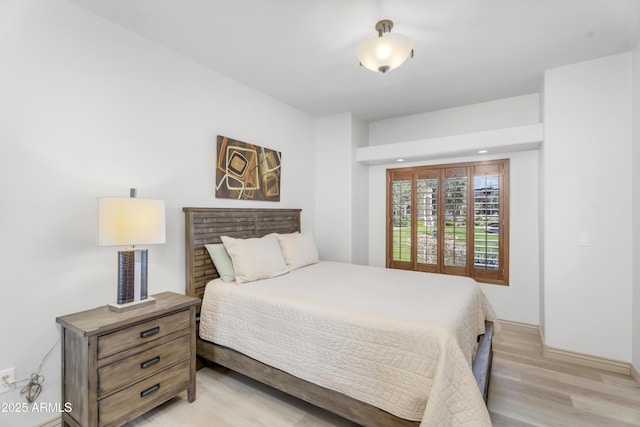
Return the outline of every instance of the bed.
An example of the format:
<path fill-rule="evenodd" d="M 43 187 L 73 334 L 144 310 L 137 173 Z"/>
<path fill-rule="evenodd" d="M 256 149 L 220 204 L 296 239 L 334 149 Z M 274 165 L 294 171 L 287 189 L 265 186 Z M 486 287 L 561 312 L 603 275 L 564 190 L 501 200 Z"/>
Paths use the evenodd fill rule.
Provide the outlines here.
<path fill-rule="evenodd" d="M 487 397 L 492 355 L 491 344 L 494 323 L 488 320 L 481 329 L 483 333 L 476 349 L 462 349 L 466 346 L 451 345 L 458 342 L 454 334 L 437 332 L 438 339 L 446 343 L 441 346 L 443 357 L 435 358 L 431 371 L 444 373 L 435 375 L 425 387 L 431 391 L 424 414 L 426 418 L 419 417 L 413 412 L 394 406 L 404 390 L 402 381 L 398 381 L 399 390 L 380 393 L 372 398 L 349 389 L 341 390 L 339 385 L 323 382 L 327 375 L 318 378 L 303 371 L 293 361 L 289 364 L 275 358 L 271 360 L 267 351 L 255 358 L 246 354 L 254 355 L 252 348 L 236 352 L 234 338 L 243 334 L 235 332 L 218 334 L 220 344 L 199 337 L 197 343 L 197 357 L 205 363 L 216 363 L 260 381 L 365 426 L 394 426 L 441 425 L 445 419 L 452 423 L 450 416 L 455 412 L 456 422 L 471 418 L 479 421 L 473 425 L 490 425 L 487 409 L 481 399 Z M 219 292 L 249 292 L 250 286 L 222 285 L 204 244 L 220 243 L 222 235 L 240 238 L 260 237 L 272 233 L 286 234 L 300 232 L 300 209 L 250 209 L 184 208 L 186 219 L 186 250 L 187 294 L 204 299 L 208 283 L 213 283 L 209 289 L 215 289 L 216 296 Z M 314 276 L 326 275 L 325 268 L 348 268 L 340 265 L 332 266 L 327 263 L 302 268 L 284 276 L 289 281 L 300 280 L 311 282 Z M 380 335 L 367 329 L 378 320 L 357 318 L 348 334 L 364 337 Z M 333 369 L 341 378 L 345 359 L 325 354 L 321 359 L 320 372 Z M 318 317 L 310 319 L 307 324 L 324 324 L 322 328 L 310 331 L 308 345 L 323 339 L 322 330 L 336 327 L 322 322 L 334 322 L 329 318 Z M 239 304 L 235 314 L 233 308 L 216 308 L 222 314 L 226 313 L 233 323 L 242 323 L 253 314 L 249 310 L 245 315 Z M 390 371 L 390 375 L 397 375 L 398 359 L 393 356 L 386 367 L 378 361 L 368 369 Z M 467 357 L 471 359 L 475 383 L 469 385 Z M 366 380 L 364 388 L 382 390 L 379 383 Z M 403 335 L 405 326 L 392 325 L 391 334 Z M 325 316 L 325 310 L 314 307 L 311 311 L 316 316 Z M 415 339 L 408 337 L 400 346 L 411 347 Z M 408 366 L 421 365 L 420 360 L 408 359 Z M 279 305 L 266 310 L 273 313 L 283 311 Z M 258 286 L 263 294 L 269 281 L 264 281 Z M 380 269 L 375 274 L 393 274 L 392 270 Z M 363 275 L 371 268 L 358 266 L 363 270 L 354 274 Z M 335 301 L 325 301 L 327 306 L 335 306 Z M 200 326 L 204 334 L 208 327 L 206 323 Z M 370 353 L 370 342 L 362 347 Z M 280 289 L 280 282 L 274 282 L 275 289 Z M 265 300 L 264 304 L 283 303 Z M 294 330 L 290 335 L 308 335 L 299 333 Z M 291 325 L 306 323 L 296 320 Z M 349 357 L 350 350 L 341 356 Z M 290 300 L 301 300 L 298 295 Z M 387 395 L 391 404 L 384 402 Z M 409 401 L 413 394 L 407 392 Z M 466 363 L 466 370 L 459 366 Z M 346 270 L 339 275 L 349 274 Z"/>

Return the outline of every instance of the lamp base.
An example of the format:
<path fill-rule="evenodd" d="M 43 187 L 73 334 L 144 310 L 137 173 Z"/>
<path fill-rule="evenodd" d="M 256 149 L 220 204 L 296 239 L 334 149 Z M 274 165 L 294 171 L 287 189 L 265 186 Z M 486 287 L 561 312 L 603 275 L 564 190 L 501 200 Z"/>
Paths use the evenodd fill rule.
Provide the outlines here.
<path fill-rule="evenodd" d="M 140 300 L 145 300 L 147 297 L 147 267 L 148 249 L 131 248 L 118 251 L 118 285 L 117 304 L 125 304 Z"/>
<path fill-rule="evenodd" d="M 154 304 L 156 300 L 152 296 L 145 299 L 122 304 L 112 303 L 108 304 L 109 310 L 115 312 L 125 312 L 129 311 L 146 306 Z"/>

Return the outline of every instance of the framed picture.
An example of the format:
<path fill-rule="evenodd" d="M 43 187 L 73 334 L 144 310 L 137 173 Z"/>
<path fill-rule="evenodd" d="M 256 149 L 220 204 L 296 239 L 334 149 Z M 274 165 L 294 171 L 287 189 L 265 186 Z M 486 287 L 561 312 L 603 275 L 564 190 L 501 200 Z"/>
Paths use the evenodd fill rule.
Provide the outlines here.
<path fill-rule="evenodd" d="M 277 151 L 218 135 L 217 140 L 216 185 L 216 198 L 223 198 L 270 201 L 280 201 L 281 153 Z"/>

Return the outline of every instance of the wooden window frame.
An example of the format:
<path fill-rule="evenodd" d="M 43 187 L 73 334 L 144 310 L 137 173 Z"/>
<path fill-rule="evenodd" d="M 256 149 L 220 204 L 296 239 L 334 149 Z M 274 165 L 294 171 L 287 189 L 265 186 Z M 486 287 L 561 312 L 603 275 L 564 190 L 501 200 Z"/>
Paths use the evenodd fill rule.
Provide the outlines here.
<path fill-rule="evenodd" d="M 387 169 L 386 186 L 387 207 L 386 212 L 386 268 L 394 268 L 464 276 L 470 277 L 479 282 L 503 285 L 509 285 L 509 158 L 483 161 Z M 499 194 L 498 270 L 477 268 L 475 264 L 475 205 L 474 182 L 476 176 L 483 176 L 478 173 L 498 170 Z M 465 266 L 445 265 L 444 258 L 445 217 L 444 212 L 445 195 L 443 191 L 445 176 L 465 173 L 467 181 L 466 187 L 466 259 Z M 438 180 L 438 186 L 436 206 L 437 216 L 437 264 L 419 263 L 417 258 L 418 220 L 417 183 L 419 179 L 433 179 L 434 175 Z M 411 204 L 410 208 L 411 222 L 411 238 L 410 261 L 393 261 L 393 200 L 392 183 L 399 180 L 411 180 Z"/>

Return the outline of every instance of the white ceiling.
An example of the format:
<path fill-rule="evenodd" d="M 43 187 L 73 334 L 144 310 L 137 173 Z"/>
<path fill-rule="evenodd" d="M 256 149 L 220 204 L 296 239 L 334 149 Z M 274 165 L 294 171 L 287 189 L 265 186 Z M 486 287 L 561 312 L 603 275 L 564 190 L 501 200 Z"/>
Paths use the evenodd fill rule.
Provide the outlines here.
<path fill-rule="evenodd" d="M 250 87 L 315 116 L 320 116 L 349 111 L 366 120 L 375 120 L 469 104 L 540 91 L 543 70 L 563 65 L 631 50 L 640 38 L 640 0 L 203 0 L 68 0 L 71 2 L 201 63 Z M 405 34 L 413 40 L 415 56 L 399 68 L 383 75 L 359 67 L 355 52 L 357 43 L 374 32 L 375 22 L 386 18 L 394 21 L 394 32 Z"/>

